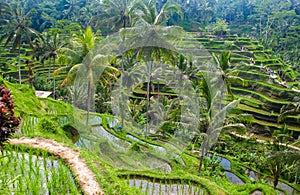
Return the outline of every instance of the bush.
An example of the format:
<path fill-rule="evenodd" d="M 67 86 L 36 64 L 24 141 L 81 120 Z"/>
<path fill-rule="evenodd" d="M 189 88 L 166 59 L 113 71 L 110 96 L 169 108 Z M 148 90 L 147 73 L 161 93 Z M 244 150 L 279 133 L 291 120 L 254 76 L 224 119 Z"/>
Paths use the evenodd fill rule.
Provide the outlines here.
<path fill-rule="evenodd" d="M 37 123 L 35 126 L 35 129 L 39 130 L 41 132 L 50 133 L 54 133 L 54 134 L 59 132 L 59 126 L 54 122 L 48 118 L 41 118 Z"/>
<path fill-rule="evenodd" d="M 12 133 L 14 133 L 20 122 L 19 123 L 19 119 L 15 116 L 14 115 L 14 104 L 11 97 L 10 90 L 6 89 L 2 86 L 0 86 L 0 128 L 1 126 L 0 133 L 0 144 L 6 140 Z"/>

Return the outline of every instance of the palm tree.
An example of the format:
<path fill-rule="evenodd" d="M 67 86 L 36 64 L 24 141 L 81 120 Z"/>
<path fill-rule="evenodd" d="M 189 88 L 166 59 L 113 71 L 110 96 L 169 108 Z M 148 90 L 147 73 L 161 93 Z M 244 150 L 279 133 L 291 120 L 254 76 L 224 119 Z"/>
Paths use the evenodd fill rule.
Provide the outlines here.
<path fill-rule="evenodd" d="M 139 0 L 103 0 L 103 4 L 104 8 L 103 9 L 104 13 L 94 17 L 94 20 L 101 18 L 102 21 L 104 17 L 105 19 L 106 17 L 105 22 L 107 24 L 112 25 L 112 29 L 126 28 L 134 25 L 138 17 L 136 13 L 136 9 L 140 3 Z"/>
<path fill-rule="evenodd" d="M 157 1 L 153 0 L 148 1 L 144 0 L 142 4 L 139 4 L 138 9 L 142 12 L 141 19 L 149 25 L 164 25 L 172 15 L 172 14 L 177 13 L 180 15 L 181 15 L 180 7 L 178 4 L 174 3 L 172 3 L 169 1 L 166 2 L 159 11 L 157 9 L 156 2 Z"/>
<path fill-rule="evenodd" d="M 67 74 L 66 78 L 62 81 L 61 86 L 68 85 L 72 84 L 74 80 L 76 75 L 76 70 L 75 73 L 73 67 L 78 64 L 81 64 L 90 51 L 94 49 L 96 42 L 97 38 L 92 31 L 92 29 L 89 25 L 86 29 L 81 35 L 74 35 L 73 39 L 71 39 L 71 43 L 73 47 L 74 48 L 63 47 L 57 50 L 58 56 L 58 63 L 65 65 L 64 67 L 59 68 L 55 70 L 54 75 L 56 76 L 59 74 L 67 72 Z"/>
<path fill-rule="evenodd" d="M 56 60 L 58 56 L 57 51 L 66 45 L 63 40 L 63 36 L 62 38 L 58 33 L 56 29 L 51 29 L 51 30 L 43 32 L 39 38 L 35 40 L 35 42 L 36 58 L 41 61 L 43 65 L 45 61 L 50 60 L 51 65 L 48 65 L 48 83 L 50 80 L 50 73 L 52 68 L 50 67 L 54 67 L 56 63 Z M 53 95 L 54 99 L 56 97 L 55 90 L 55 76 L 54 74 L 53 83 Z"/>
<path fill-rule="evenodd" d="M 286 105 L 281 108 L 279 117 L 278 118 L 278 122 L 282 122 L 283 121 L 289 116 L 294 115 L 292 116 L 299 115 L 300 113 L 300 103 L 298 102 L 299 103 L 290 104 Z"/>
<path fill-rule="evenodd" d="M 112 66 L 111 67 L 111 62 L 114 58 L 111 56 L 106 56 L 99 54 L 95 54 L 92 52 L 88 54 L 88 55 L 82 63 L 74 65 L 72 68 L 72 72 L 76 71 L 76 80 L 75 87 L 79 85 L 86 84 L 87 86 L 87 94 L 86 107 L 87 111 L 86 126 L 88 125 L 89 121 L 89 116 L 91 109 L 91 103 L 94 102 L 94 96 L 97 84 L 99 82 L 100 76 L 106 70 L 104 69 L 112 70 L 116 72 L 118 72 L 118 70 Z"/>
<path fill-rule="evenodd" d="M 4 41 L 5 40 L 4 46 L 7 47 L 9 43 L 12 43 L 12 50 L 14 51 L 18 50 L 18 64 L 19 82 L 21 85 L 21 60 L 20 56 L 21 52 L 21 44 L 25 37 L 25 39 L 31 48 L 34 50 L 34 48 L 31 39 L 31 35 L 39 36 L 39 33 L 33 29 L 29 27 L 30 21 L 30 16 L 33 12 L 33 10 L 29 10 L 26 14 L 21 7 L 20 3 L 18 4 L 6 4 L 6 6 L 9 11 L 6 11 L 5 17 L 1 19 L 1 23 L 4 25 L 0 27 L 7 30 L 4 33 L 0 38 L 0 42 Z"/>
<path fill-rule="evenodd" d="M 87 114 L 86 125 L 88 125 L 91 102 L 93 102 L 93 95 L 95 92 L 96 87 L 99 80 L 108 85 L 110 83 L 109 76 L 111 80 L 112 79 L 116 79 L 116 74 L 119 74 L 119 70 L 110 65 L 113 60 L 112 56 L 103 55 L 96 53 L 98 49 L 95 49 L 95 46 L 97 38 L 92 31 L 91 27 L 87 27 L 85 31 L 81 36 L 77 36 L 72 40 L 74 45 L 81 48 L 79 50 L 75 50 L 67 48 L 62 48 L 58 51 L 60 55 L 58 60 L 66 64 L 66 66 L 58 69 L 54 72 L 54 75 L 57 75 L 63 72 L 67 71 L 67 75 L 60 86 L 69 86 L 74 84 L 75 90 L 79 89 L 79 88 L 84 90 L 87 89 L 87 98 L 86 102 L 80 102 L 83 104 L 76 105 L 87 110 Z M 86 85 L 86 89 L 82 87 L 83 84 Z M 83 98 L 80 96 L 79 100 Z M 76 84 L 74 82 L 76 78 Z M 78 100 L 74 100 L 75 102 Z"/>
<path fill-rule="evenodd" d="M 201 137 L 203 139 L 201 147 L 200 158 L 198 172 L 201 172 L 204 157 L 207 153 L 211 146 L 217 142 L 217 139 L 222 130 L 245 129 L 244 125 L 238 121 L 233 120 L 228 122 L 224 124 L 224 120 L 227 113 L 239 103 L 239 100 L 234 100 L 224 107 L 222 106 L 223 96 L 220 89 L 212 87 L 215 81 L 207 74 L 203 73 L 201 75 L 201 80 L 199 84 L 200 89 L 202 96 L 206 102 L 206 108 L 202 109 L 204 110 L 203 116 L 199 118 L 200 127 L 199 132 L 196 132 L 196 136 Z"/>
<path fill-rule="evenodd" d="M 237 70 L 230 69 L 230 64 L 231 52 L 229 51 L 221 51 L 223 52 L 219 55 L 217 55 L 214 53 L 212 54 L 215 62 L 217 64 L 222 75 L 222 77 L 226 85 L 227 91 L 231 98 L 232 99 L 234 97 L 231 90 L 231 82 L 238 82 L 242 84 L 243 86 L 245 83 L 245 81 L 241 78 L 237 76 L 236 75 L 240 72 Z"/>
<path fill-rule="evenodd" d="M 274 178 L 273 186 L 275 190 L 278 183 L 280 175 L 286 171 L 292 169 L 292 167 L 299 167 L 300 165 L 300 152 L 286 149 L 287 148 L 283 146 L 283 141 L 290 138 L 286 133 L 286 132 L 281 133 L 273 136 L 274 140 L 272 145 L 272 149 L 269 155 L 267 156 L 266 161 L 267 168 L 269 169 L 272 174 Z M 299 169 L 296 170 L 299 171 Z"/>

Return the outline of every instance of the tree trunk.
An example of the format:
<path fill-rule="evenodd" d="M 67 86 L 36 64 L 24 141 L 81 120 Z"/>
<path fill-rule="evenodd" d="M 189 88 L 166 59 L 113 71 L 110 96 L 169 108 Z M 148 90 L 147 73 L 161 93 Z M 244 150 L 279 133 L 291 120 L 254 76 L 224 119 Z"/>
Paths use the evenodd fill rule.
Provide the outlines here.
<path fill-rule="evenodd" d="M 91 93 L 91 87 L 90 78 L 88 81 L 88 91 L 87 106 L 87 112 L 86 123 L 86 127 L 88 127 L 89 119 L 90 111 L 90 107 Z"/>
<path fill-rule="evenodd" d="M 200 156 L 200 158 L 198 170 L 199 174 L 202 170 L 202 168 L 204 157 L 205 156 Z"/>
<path fill-rule="evenodd" d="M 200 158 L 198 170 L 199 174 L 202 170 L 202 168 L 204 157 L 206 154 L 206 149 L 205 149 L 207 142 L 206 144 L 206 139 L 204 136 L 203 142 L 201 147 L 201 151 L 200 156 L 201 154 Z"/>
<path fill-rule="evenodd" d="M 120 87 L 120 92 L 119 96 L 120 94 L 119 101 L 120 102 L 119 106 L 121 117 L 121 127 L 124 128 L 124 117 L 125 119 L 124 112 L 124 103 L 123 99 L 124 101 L 123 94 L 123 80 L 121 76 Z"/>
<path fill-rule="evenodd" d="M 18 52 L 18 68 L 19 80 L 19 84 L 21 84 L 22 83 L 21 78 L 21 67 L 20 62 L 21 64 L 20 53 L 20 46 L 21 42 L 19 45 Z"/>
<path fill-rule="evenodd" d="M 56 99 L 56 95 L 55 88 L 56 83 L 55 79 L 55 75 L 53 75 L 53 95 L 54 99 Z M 55 58 L 53 58 L 52 68 L 53 66 L 54 68 L 55 62 Z M 50 71 L 49 73 L 49 82 L 50 80 Z"/>
<path fill-rule="evenodd" d="M 278 185 L 279 177 L 280 175 L 278 171 L 276 171 L 274 175 L 274 184 L 273 182 L 274 185 L 273 186 L 275 190 L 277 185 Z"/>
<path fill-rule="evenodd" d="M 56 99 L 56 90 L 55 92 L 56 85 L 55 87 L 56 83 L 55 77 L 54 75 L 53 82 L 53 98 Z"/>
<path fill-rule="evenodd" d="M 150 90 L 151 74 L 151 63 L 148 67 L 147 65 L 148 69 L 148 75 L 147 90 L 147 112 L 146 116 L 147 114 L 146 133 L 146 138 L 149 132 L 149 118 L 150 120 L 149 115 L 150 99 Z"/>

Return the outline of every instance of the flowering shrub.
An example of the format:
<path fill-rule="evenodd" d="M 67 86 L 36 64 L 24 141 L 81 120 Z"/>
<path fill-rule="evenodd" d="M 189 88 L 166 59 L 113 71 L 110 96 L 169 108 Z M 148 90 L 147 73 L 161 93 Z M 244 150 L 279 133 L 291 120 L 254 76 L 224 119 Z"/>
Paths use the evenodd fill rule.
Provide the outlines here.
<path fill-rule="evenodd" d="M 0 86 L 0 143 L 1 143 L 7 139 L 11 134 L 15 132 L 16 128 L 19 124 L 19 119 L 15 116 L 14 115 L 14 104 L 11 97 L 10 90 L 6 89 L 2 86 Z"/>

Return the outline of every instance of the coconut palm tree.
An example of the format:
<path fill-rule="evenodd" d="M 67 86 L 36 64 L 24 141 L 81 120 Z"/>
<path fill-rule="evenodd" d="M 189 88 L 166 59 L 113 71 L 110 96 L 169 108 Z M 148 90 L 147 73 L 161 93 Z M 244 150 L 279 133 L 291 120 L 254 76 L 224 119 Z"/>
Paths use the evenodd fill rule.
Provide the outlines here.
<path fill-rule="evenodd" d="M 94 20 L 97 20 L 105 18 L 105 24 L 112 25 L 111 28 L 114 29 L 125 28 L 130 27 L 134 25 L 138 17 L 136 13 L 136 9 L 138 6 L 140 2 L 139 0 L 103 0 L 103 13 L 94 17 Z"/>
<path fill-rule="evenodd" d="M 173 14 L 176 13 L 180 15 L 181 15 L 181 12 L 180 7 L 178 4 L 174 3 L 172 3 L 169 1 L 163 4 L 162 8 L 159 10 L 157 10 L 156 1 L 154 0 L 148 0 L 150 1 L 142 0 L 143 3 L 138 5 L 138 9 L 142 12 L 141 19 L 145 22 L 150 25 L 165 25 L 166 23 Z"/>
<path fill-rule="evenodd" d="M 213 86 L 215 81 L 208 75 L 203 73 L 198 76 L 202 76 L 198 86 L 203 98 L 205 99 L 206 104 L 206 108 L 203 108 L 204 111 L 202 116 L 198 119 L 200 125 L 199 132 L 195 132 L 197 137 L 202 137 L 202 142 L 200 154 L 200 159 L 199 163 L 198 172 L 201 172 L 204 157 L 212 146 L 212 145 L 216 143 L 219 136 L 222 130 L 245 130 L 246 127 L 240 121 L 234 120 L 225 120 L 226 115 L 232 108 L 236 107 L 240 100 L 235 100 L 224 106 L 222 106 L 223 96 L 219 89 L 215 90 Z"/>
<path fill-rule="evenodd" d="M 62 81 L 61 86 L 68 85 L 72 84 L 75 78 L 76 72 L 75 70 L 75 73 L 73 67 L 77 64 L 81 64 L 90 51 L 94 49 L 96 42 L 97 38 L 92 31 L 92 30 L 91 26 L 87 27 L 85 31 L 80 34 L 82 35 L 74 35 L 74 36 L 71 40 L 71 46 L 74 48 L 64 47 L 63 47 L 57 50 L 58 56 L 58 60 L 57 60 L 59 64 L 63 64 L 64 66 L 55 70 L 54 75 L 56 76 L 62 73 L 67 73 L 67 74 L 66 78 Z"/>
<path fill-rule="evenodd" d="M 51 69 L 56 65 L 56 60 L 58 56 L 57 52 L 66 45 L 66 43 L 61 35 L 59 35 L 56 29 L 51 29 L 48 31 L 46 31 L 41 34 L 41 36 L 36 39 L 34 44 L 36 52 L 35 55 L 36 58 L 41 61 L 42 64 L 46 63 L 44 62 L 50 60 L 50 64 L 48 64 L 48 82 L 50 82 Z M 55 76 L 54 74 L 53 83 L 53 95 L 54 99 L 56 95 L 55 92 L 55 87 L 56 83 L 55 80 Z"/>
<path fill-rule="evenodd" d="M 115 74 L 119 74 L 119 70 L 110 65 L 114 58 L 110 56 L 102 55 L 97 53 L 97 49 L 95 49 L 95 46 L 97 38 L 92 31 L 91 27 L 87 27 L 84 33 L 80 36 L 76 36 L 72 41 L 75 46 L 81 48 L 78 50 L 66 48 L 61 48 L 58 52 L 60 56 L 59 57 L 58 61 L 66 64 L 66 66 L 58 69 L 54 72 L 54 75 L 57 75 L 63 72 L 67 72 L 66 78 L 62 82 L 61 86 L 69 86 L 73 84 L 75 88 L 79 89 L 80 88 L 84 90 L 86 89 L 87 98 L 86 102 L 81 102 L 82 96 L 78 100 L 74 100 L 75 102 L 79 102 L 78 107 L 85 108 L 87 112 L 86 126 L 89 121 L 89 114 L 91 110 L 91 102 L 93 102 L 93 94 L 95 94 L 95 91 L 98 81 L 108 84 L 110 83 L 110 79 L 117 79 Z M 82 85 L 86 85 L 86 88 L 83 88 Z M 76 80 L 76 83 L 73 82 Z"/>
<path fill-rule="evenodd" d="M 31 18 L 30 17 L 33 12 L 33 10 L 31 10 L 26 13 L 24 13 L 24 11 L 21 6 L 23 6 L 19 3 L 17 4 L 7 4 L 5 5 L 8 10 L 6 10 L 6 12 L 5 17 L 1 17 L 1 24 L 3 24 L 0 29 L 6 29 L 0 38 L 0 42 L 5 41 L 4 46 L 7 47 L 10 43 L 12 44 L 11 49 L 12 47 L 12 51 L 18 51 L 18 64 L 19 82 L 21 85 L 21 56 L 20 58 L 22 42 L 26 40 L 30 47 L 34 50 L 33 43 L 32 45 L 31 37 L 32 35 L 37 36 L 39 36 L 39 33 L 33 29 L 29 27 L 30 22 Z"/>

